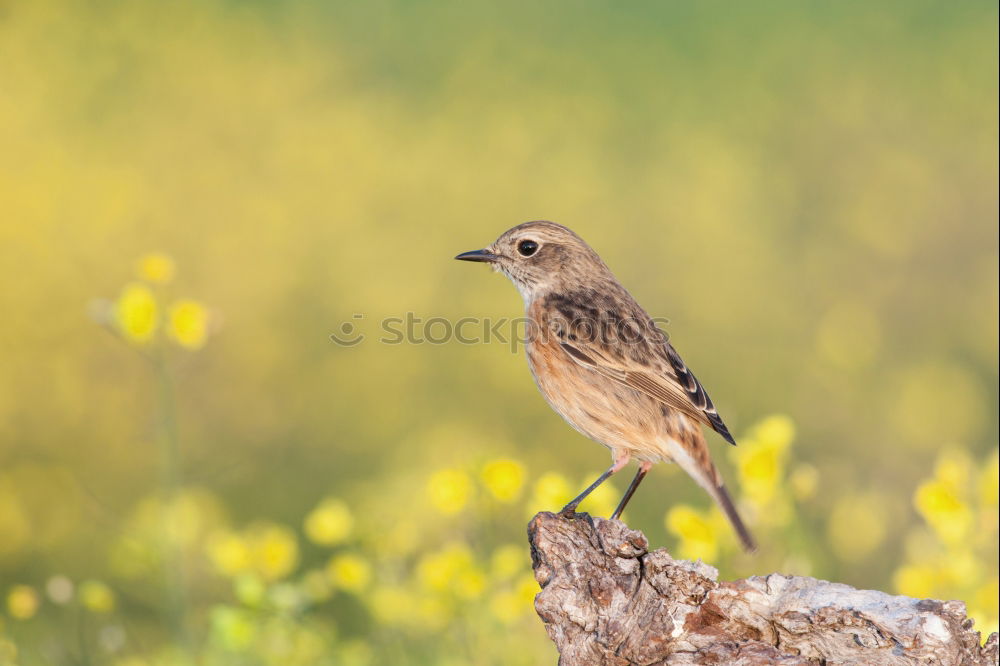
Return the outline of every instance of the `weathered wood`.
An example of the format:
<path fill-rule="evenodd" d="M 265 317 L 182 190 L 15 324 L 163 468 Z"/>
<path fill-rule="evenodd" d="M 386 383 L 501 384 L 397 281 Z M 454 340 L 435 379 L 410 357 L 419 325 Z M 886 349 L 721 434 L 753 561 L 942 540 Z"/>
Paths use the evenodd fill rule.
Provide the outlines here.
<path fill-rule="evenodd" d="M 775 574 L 719 583 L 717 570 L 705 564 L 673 559 L 663 548 L 649 553 L 645 536 L 621 523 L 578 514 L 572 519 L 545 512 L 535 515 L 528 528 L 535 577 L 542 587 L 534 606 L 559 651 L 561 666 L 608 665 L 705 664 L 741 666 L 846 664 L 887 665 L 933 664 L 992 665 L 998 662 L 998 636 L 993 633 L 983 647 L 962 602 L 913 599 L 804 577 Z"/>

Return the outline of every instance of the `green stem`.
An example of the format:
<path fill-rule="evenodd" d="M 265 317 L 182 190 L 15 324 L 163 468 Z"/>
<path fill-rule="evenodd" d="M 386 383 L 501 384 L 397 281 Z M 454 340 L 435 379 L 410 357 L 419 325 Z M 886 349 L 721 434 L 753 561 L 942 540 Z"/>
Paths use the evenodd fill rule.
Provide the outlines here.
<path fill-rule="evenodd" d="M 163 529 L 161 533 L 166 595 L 167 612 L 170 629 L 175 643 L 189 659 L 193 655 L 191 636 L 186 622 L 187 610 L 186 578 L 183 563 L 183 554 L 174 532 L 172 510 L 181 491 L 181 475 L 174 386 L 173 381 L 164 353 L 161 349 L 153 358 L 158 387 L 157 401 L 158 415 L 156 437 L 160 452 L 160 483 Z"/>

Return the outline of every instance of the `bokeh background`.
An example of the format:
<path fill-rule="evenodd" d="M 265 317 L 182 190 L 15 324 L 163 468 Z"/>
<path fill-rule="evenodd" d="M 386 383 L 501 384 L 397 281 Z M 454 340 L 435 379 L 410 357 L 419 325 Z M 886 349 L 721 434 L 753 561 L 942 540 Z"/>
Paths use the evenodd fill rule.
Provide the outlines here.
<path fill-rule="evenodd" d="M 672 337 L 742 444 L 733 450 L 715 437 L 714 451 L 763 547 L 746 557 L 705 495 L 680 472 L 660 465 L 631 503 L 626 520 L 680 557 L 704 557 L 727 578 L 781 570 L 916 596 L 964 600 L 983 629 L 997 629 L 997 363 L 998 331 L 997 6 L 990 2 L 411 2 L 59 2 L 0 1 L 0 664 L 540 664 L 556 658 L 530 603 L 535 591 L 523 528 L 534 511 L 557 508 L 607 465 L 607 452 L 568 428 L 537 395 L 521 352 L 506 341 L 428 343 L 427 319 L 520 317 L 520 297 L 502 277 L 451 259 L 529 218 L 567 223 L 591 243 Z M 380 343 L 384 318 L 420 318 L 408 343 Z M 583 507 L 607 516 L 631 470 Z M 366 338 L 352 347 L 333 343 L 346 321 Z"/>

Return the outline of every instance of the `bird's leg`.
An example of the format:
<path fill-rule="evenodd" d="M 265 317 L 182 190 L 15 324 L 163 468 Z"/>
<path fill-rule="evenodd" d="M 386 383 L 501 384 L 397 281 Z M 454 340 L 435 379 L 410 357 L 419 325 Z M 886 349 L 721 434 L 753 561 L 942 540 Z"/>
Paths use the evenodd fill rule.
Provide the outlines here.
<path fill-rule="evenodd" d="M 612 475 L 626 466 L 630 459 L 630 454 L 626 453 L 623 456 L 616 458 L 614 463 L 589 486 L 579 495 L 567 504 L 559 513 L 564 516 L 569 516 L 575 514 L 575 510 L 583 500 Z"/>
<path fill-rule="evenodd" d="M 612 520 L 618 519 L 640 483 L 652 466 L 652 462 L 644 461 L 640 463 L 639 468 L 629 487 L 611 517 Z"/>

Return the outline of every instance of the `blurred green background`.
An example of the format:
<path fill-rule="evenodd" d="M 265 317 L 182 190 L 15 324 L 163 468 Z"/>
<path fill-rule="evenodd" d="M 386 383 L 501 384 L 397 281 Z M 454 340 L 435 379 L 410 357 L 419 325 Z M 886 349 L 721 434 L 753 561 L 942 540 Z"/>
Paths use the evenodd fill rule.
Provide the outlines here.
<path fill-rule="evenodd" d="M 626 520 L 676 555 L 708 559 L 726 578 L 781 570 L 917 596 L 963 599 L 983 629 L 997 626 L 997 372 L 998 322 L 997 6 L 989 2 L 410 2 L 95 2 L 0 2 L 0 596 L 0 664 L 538 664 L 557 658 L 536 616 L 524 525 L 535 510 L 556 509 L 608 464 L 607 452 L 568 428 L 537 395 L 521 352 L 504 343 L 382 344 L 379 321 L 387 317 L 520 317 L 521 300 L 507 280 L 451 258 L 485 245 L 513 224 L 543 217 L 569 225 L 591 243 L 668 333 L 742 443 L 736 450 L 713 437 L 714 452 L 763 546 L 745 557 L 705 495 L 679 471 L 659 465 L 631 503 Z M 607 516 L 631 471 L 583 507 Z M 353 348 L 332 343 L 346 321 L 367 337 Z"/>

